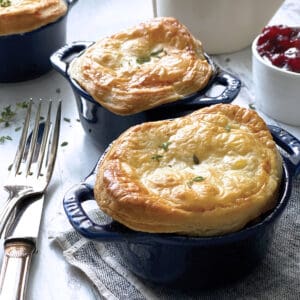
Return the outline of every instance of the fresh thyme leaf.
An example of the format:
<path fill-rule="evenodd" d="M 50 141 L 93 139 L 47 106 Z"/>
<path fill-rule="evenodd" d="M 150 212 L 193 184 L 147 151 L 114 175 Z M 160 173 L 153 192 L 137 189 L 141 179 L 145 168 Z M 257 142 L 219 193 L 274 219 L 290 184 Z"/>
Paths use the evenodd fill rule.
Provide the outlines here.
<path fill-rule="evenodd" d="M 9 136 L 1 136 L 0 139 L 0 144 L 2 144 L 7 140 L 11 140 L 13 139 Z"/>
<path fill-rule="evenodd" d="M 159 146 L 159 147 L 163 149 L 164 151 L 168 151 L 168 148 L 171 143 L 172 142 L 165 142 L 163 143 Z"/>
<path fill-rule="evenodd" d="M 157 161 L 161 161 L 159 160 L 164 156 L 160 155 L 154 155 L 150 158 Z"/>
<path fill-rule="evenodd" d="M 206 179 L 202 176 L 197 176 L 193 178 L 192 181 L 195 182 L 200 182 L 205 180 Z"/>
<path fill-rule="evenodd" d="M 66 142 L 61 143 L 61 147 L 64 147 L 68 145 L 68 142 L 64 141 Z"/>
<path fill-rule="evenodd" d="M 248 105 L 250 109 L 255 110 L 256 109 L 253 103 L 251 103 Z"/>
<path fill-rule="evenodd" d="M 150 56 L 157 57 L 160 53 L 164 52 L 164 51 L 163 47 L 162 49 L 160 49 L 151 53 Z"/>
<path fill-rule="evenodd" d="M 69 118 L 65 117 L 64 116 L 63 120 L 70 123 L 71 121 Z"/>
<path fill-rule="evenodd" d="M 232 131 L 231 130 L 230 124 L 229 126 L 228 123 L 225 127 L 225 130 L 228 132 Z"/>
<path fill-rule="evenodd" d="M 206 179 L 202 176 L 197 176 L 188 181 L 187 185 L 191 188 L 194 182 L 200 182 L 205 180 Z"/>
<path fill-rule="evenodd" d="M 21 128 L 22 127 L 19 127 L 15 128 L 15 130 L 16 132 L 20 130 Z"/>
<path fill-rule="evenodd" d="M 8 171 L 11 171 L 12 169 L 13 164 L 10 164 L 8 167 Z"/>
<path fill-rule="evenodd" d="M 11 109 L 11 105 L 4 107 L 3 111 L 1 113 L 0 123 L 4 123 L 6 128 L 7 127 L 11 124 L 9 122 L 15 117 L 16 113 L 17 112 L 15 112 Z"/>
<path fill-rule="evenodd" d="M 11 1 L 9 0 L 0 0 L 0 6 L 3 7 L 7 7 L 11 5 Z"/>
<path fill-rule="evenodd" d="M 24 109 L 29 107 L 27 106 L 29 105 L 28 102 L 24 101 L 16 103 L 16 107 Z"/>
<path fill-rule="evenodd" d="M 198 165 L 200 162 L 198 157 L 194 154 L 193 155 L 193 160 L 194 164 Z"/>
<path fill-rule="evenodd" d="M 138 64 L 142 64 L 150 61 L 152 59 L 149 57 L 138 57 L 136 60 L 136 61 Z"/>

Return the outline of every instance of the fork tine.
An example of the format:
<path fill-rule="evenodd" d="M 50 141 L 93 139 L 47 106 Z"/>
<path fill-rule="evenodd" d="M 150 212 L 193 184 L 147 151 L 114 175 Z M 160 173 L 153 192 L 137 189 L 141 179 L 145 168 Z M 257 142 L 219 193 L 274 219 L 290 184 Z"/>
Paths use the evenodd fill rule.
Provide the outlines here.
<path fill-rule="evenodd" d="M 40 100 L 38 107 L 35 119 L 34 127 L 32 137 L 30 143 L 29 151 L 28 154 L 26 167 L 25 172 L 26 175 L 29 175 L 30 171 L 30 169 L 33 157 L 37 139 L 40 119 L 41 106 L 41 102 Z"/>
<path fill-rule="evenodd" d="M 19 170 L 21 162 L 24 152 L 26 141 L 29 125 L 30 118 L 32 105 L 32 101 L 30 101 L 28 106 L 26 115 L 24 125 L 21 136 L 17 151 L 13 162 L 11 170 L 12 170 L 14 177 L 19 171 Z"/>
<path fill-rule="evenodd" d="M 51 115 L 52 101 L 49 101 L 47 116 L 45 123 L 45 128 L 44 128 L 42 140 L 38 158 L 37 163 L 37 169 L 36 176 L 38 177 L 40 174 L 44 158 L 46 152 L 46 148 L 49 134 L 51 121 Z"/>
<path fill-rule="evenodd" d="M 49 159 L 47 163 L 47 169 L 46 180 L 49 182 L 53 172 L 54 168 L 55 161 L 58 147 L 58 143 L 60 130 L 61 114 L 61 100 L 58 105 L 56 115 L 53 132 L 51 140 L 51 147 L 50 152 Z"/>

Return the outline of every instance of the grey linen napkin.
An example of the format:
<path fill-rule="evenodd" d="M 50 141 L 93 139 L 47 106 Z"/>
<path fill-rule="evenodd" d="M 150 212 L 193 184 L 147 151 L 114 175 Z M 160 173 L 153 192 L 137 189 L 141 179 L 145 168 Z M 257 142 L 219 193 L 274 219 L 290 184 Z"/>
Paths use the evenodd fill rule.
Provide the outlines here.
<path fill-rule="evenodd" d="M 222 299 L 268 299 L 273 300 L 300 299 L 300 179 L 294 179 L 293 184 L 293 191 L 288 205 L 279 222 L 276 237 L 264 261 L 244 279 L 229 286 L 207 290 L 182 290 L 163 287 L 151 284 L 140 279 L 126 269 L 113 243 L 97 243 L 81 237 L 75 230 L 71 229 L 55 234 L 53 240 L 55 245 L 59 245 L 67 262 L 84 272 L 99 292 L 99 299 Z M 93 208 L 89 213 L 92 219 L 100 223 L 106 220 L 106 216 L 97 209 Z"/>

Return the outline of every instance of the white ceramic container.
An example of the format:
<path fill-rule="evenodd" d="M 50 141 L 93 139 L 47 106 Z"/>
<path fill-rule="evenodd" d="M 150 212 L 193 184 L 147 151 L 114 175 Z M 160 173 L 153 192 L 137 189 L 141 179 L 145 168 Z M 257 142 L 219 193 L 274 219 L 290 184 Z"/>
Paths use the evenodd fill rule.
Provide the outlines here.
<path fill-rule="evenodd" d="M 204 49 L 208 54 L 219 54 L 237 51 L 249 46 L 255 37 L 268 22 L 284 0 L 152 0 L 153 4 L 154 16 L 167 16 L 174 17 L 187 26 L 194 36 L 198 38 L 203 43 Z"/>
<path fill-rule="evenodd" d="M 258 37 L 252 42 L 252 68 L 254 89 L 256 104 L 257 108 L 272 118 L 278 121 L 291 125 L 300 126 L 300 73 L 291 72 L 275 66 L 265 59 L 260 56 L 257 50 L 257 43 Z"/>

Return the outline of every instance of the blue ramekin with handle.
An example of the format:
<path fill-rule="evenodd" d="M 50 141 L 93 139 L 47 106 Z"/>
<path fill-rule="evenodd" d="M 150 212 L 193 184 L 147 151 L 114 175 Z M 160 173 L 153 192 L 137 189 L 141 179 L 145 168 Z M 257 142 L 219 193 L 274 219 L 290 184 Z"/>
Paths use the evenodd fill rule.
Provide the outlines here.
<path fill-rule="evenodd" d="M 284 150 L 283 161 L 283 174 L 278 201 L 276 207 L 240 231 L 220 236 L 206 237 L 191 237 L 172 234 L 154 234 L 134 231 L 112 220 L 104 224 L 96 224 L 87 214 L 83 208 L 82 204 L 89 200 L 95 201 L 93 190 L 97 168 L 81 183 L 76 185 L 67 192 L 63 201 L 65 212 L 70 222 L 77 232 L 86 238 L 102 243 L 114 243 L 128 269 L 140 277 L 154 283 L 177 286 L 192 287 L 207 287 L 216 286 L 236 280 L 247 274 L 263 260 L 273 240 L 276 236 L 276 226 L 289 201 L 292 188 L 292 178 L 300 174 L 300 141 L 286 131 L 276 126 L 268 126 L 278 147 Z"/>
<path fill-rule="evenodd" d="M 70 9 L 78 0 L 65 0 L 68 6 L 67 11 L 64 15 L 54 22 L 45 25 L 35 30 L 23 33 L 4 35 L 0 35 L 0 82 L 4 83 L 17 82 L 34 79 L 50 71 L 52 68 L 49 58 L 54 51 L 66 44 L 67 16 Z"/>
<path fill-rule="evenodd" d="M 74 93 L 79 113 L 81 123 L 85 131 L 92 139 L 96 144 L 104 149 L 125 130 L 132 126 L 143 122 L 174 118 L 187 114 L 197 109 L 210 105 L 221 103 L 229 103 L 233 101 L 240 91 L 241 86 L 241 82 L 237 77 L 218 67 L 209 56 L 205 56 L 213 69 L 213 75 L 206 87 L 199 91 L 174 102 L 161 105 L 155 108 L 130 115 L 124 116 L 117 115 L 103 107 L 71 77 L 68 70 L 69 64 L 73 59 L 83 54 L 85 50 L 95 43 L 93 42 L 83 41 L 79 41 L 63 47 L 55 52 L 51 57 L 53 68 L 63 75 L 69 81 Z M 217 86 L 223 90 L 216 96 L 208 96 Z"/>

